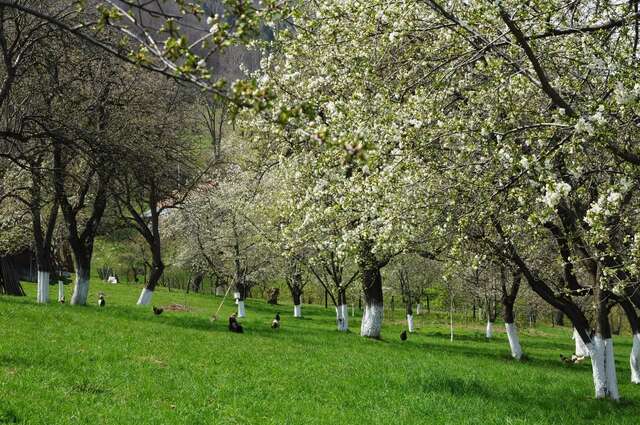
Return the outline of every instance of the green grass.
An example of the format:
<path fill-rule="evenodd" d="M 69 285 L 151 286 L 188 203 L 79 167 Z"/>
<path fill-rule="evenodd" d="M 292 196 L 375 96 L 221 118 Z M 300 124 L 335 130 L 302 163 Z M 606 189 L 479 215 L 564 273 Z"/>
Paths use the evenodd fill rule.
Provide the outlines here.
<path fill-rule="evenodd" d="M 47 424 L 364 424 L 637 424 L 640 407 L 640 388 L 629 384 L 630 337 L 616 338 L 618 373 L 623 400 L 620 404 L 593 400 L 590 363 L 569 367 L 559 361 L 559 353 L 570 354 L 573 349 L 569 328 L 540 328 L 522 331 L 522 343 L 528 359 L 520 363 L 510 359 L 505 334 L 497 332 L 493 341 L 484 341 L 481 324 L 457 329 L 455 341 L 450 343 L 447 326 L 429 321 L 429 316 L 417 316 L 418 332 L 403 344 L 397 337 L 402 327 L 399 309 L 396 313 L 397 322 L 386 320 L 381 341 L 363 339 L 355 333 L 343 334 L 335 331 L 333 310 L 317 306 L 304 306 L 305 319 L 292 319 L 291 305 L 272 307 L 257 299 L 247 302 L 246 333 L 241 335 L 228 333 L 225 320 L 234 308 L 233 301 L 224 305 L 218 322 L 208 320 L 221 298 L 157 290 L 153 303 L 159 305 L 172 303 L 188 304 L 191 312 L 168 312 L 155 317 L 149 308 L 134 307 L 140 288 L 133 286 L 93 284 L 88 307 L 52 304 L 35 305 L 34 285 L 26 284 L 27 298 L 0 297 L 0 423 Z M 283 315 L 282 329 L 273 332 L 268 326 L 276 309 Z M 98 290 L 106 292 L 107 308 L 99 309 L 94 303 Z M 351 329 L 359 330 L 359 318 L 351 319 Z"/>

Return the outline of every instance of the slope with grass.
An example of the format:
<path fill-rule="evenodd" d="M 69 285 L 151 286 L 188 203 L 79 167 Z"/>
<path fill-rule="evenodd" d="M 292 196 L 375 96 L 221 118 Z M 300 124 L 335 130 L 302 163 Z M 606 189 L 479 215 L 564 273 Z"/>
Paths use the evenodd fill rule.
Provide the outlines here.
<path fill-rule="evenodd" d="M 316 306 L 304 306 L 304 319 L 293 319 L 291 306 L 270 306 L 259 300 L 248 300 L 244 335 L 228 333 L 226 318 L 234 309 L 233 300 L 226 302 L 217 321 L 209 320 L 222 298 L 171 292 L 159 288 L 154 298 L 155 305 L 184 304 L 190 311 L 167 311 L 155 317 L 150 308 L 134 306 L 140 288 L 126 285 L 109 285 L 92 282 L 89 307 L 52 304 L 35 305 L 35 285 L 26 284 L 27 298 L 0 297 L 0 423 L 53 424 L 512 424 L 639 423 L 640 388 L 629 383 L 628 358 L 630 337 L 615 339 L 623 400 L 620 404 L 593 400 L 590 363 L 567 367 L 558 358 L 573 351 L 569 328 L 539 328 L 522 331 L 522 345 L 528 357 L 521 364 L 511 359 L 505 333 L 497 331 L 495 339 L 486 342 L 481 325 L 457 330 L 454 342 L 449 341 L 448 327 L 430 321 L 428 315 L 415 316 L 417 332 L 404 343 L 398 338 L 403 323 L 386 321 L 381 341 L 363 339 L 355 333 L 336 332 L 333 311 Z M 277 310 L 283 315 L 282 328 L 274 332 L 268 325 Z M 106 293 L 107 307 L 100 310 L 95 303 L 98 290 Z M 360 329 L 358 317 L 351 319 L 352 330 Z"/>

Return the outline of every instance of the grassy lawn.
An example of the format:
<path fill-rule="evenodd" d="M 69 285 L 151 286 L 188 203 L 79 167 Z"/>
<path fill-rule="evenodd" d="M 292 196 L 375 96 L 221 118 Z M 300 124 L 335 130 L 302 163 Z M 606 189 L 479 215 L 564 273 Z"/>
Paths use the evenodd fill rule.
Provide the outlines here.
<path fill-rule="evenodd" d="M 260 300 L 248 300 L 244 335 L 228 333 L 225 320 L 234 308 L 233 301 L 225 303 L 218 322 L 209 321 L 221 298 L 157 290 L 154 305 L 185 304 L 192 309 L 188 312 L 167 312 L 155 317 L 149 308 L 136 308 L 139 287 L 123 285 L 105 285 L 93 282 L 88 307 L 52 304 L 44 306 L 35 304 L 35 285 L 26 284 L 27 298 L 0 297 L 0 423 L 51 424 L 397 424 L 637 424 L 640 419 L 640 387 L 630 385 L 628 360 L 630 337 L 616 338 L 618 374 L 623 401 L 618 404 L 593 400 L 590 362 L 571 367 L 560 362 L 559 355 L 574 351 L 569 328 L 539 328 L 522 331 L 522 344 L 528 359 L 521 363 L 510 360 L 506 335 L 499 331 L 493 340 L 485 342 L 481 325 L 458 328 L 455 342 L 449 342 L 448 328 L 424 315 L 416 317 L 417 333 L 404 343 L 397 338 L 402 326 L 399 309 L 396 313 L 397 323 L 386 319 L 382 341 L 364 340 L 355 333 L 341 334 L 335 330 L 333 309 L 303 306 L 304 319 L 293 319 L 291 305 L 273 307 Z M 274 331 L 268 326 L 277 309 L 283 314 L 282 330 Z M 106 293 L 107 307 L 99 310 L 94 301 L 99 290 Z M 351 318 L 351 330 L 359 330 L 359 318 Z"/>

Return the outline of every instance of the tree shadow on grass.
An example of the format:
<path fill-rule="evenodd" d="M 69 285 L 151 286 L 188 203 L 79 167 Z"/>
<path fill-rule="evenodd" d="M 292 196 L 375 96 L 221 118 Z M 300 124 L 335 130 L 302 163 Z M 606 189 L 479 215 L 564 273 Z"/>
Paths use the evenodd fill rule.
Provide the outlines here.
<path fill-rule="evenodd" d="M 521 341 L 526 352 L 526 348 L 539 348 L 547 350 L 551 349 L 558 350 L 559 353 L 568 354 L 572 353 L 573 343 L 569 338 L 566 343 L 553 341 L 549 341 L 549 338 L 538 338 L 524 334 L 525 335 L 521 335 Z M 481 333 L 478 332 L 473 334 L 454 334 L 454 340 L 461 341 L 470 341 L 490 344 L 503 341 L 507 343 L 507 338 L 506 333 L 502 334 L 502 333 L 494 335 L 493 338 L 487 338 Z M 428 337 L 450 340 L 450 334 L 442 332 L 427 332 L 422 334 Z"/>
<path fill-rule="evenodd" d="M 637 402 L 630 400 L 625 400 L 617 402 L 587 398 L 556 391 L 552 392 L 533 392 L 521 390 L 511 385 L 502 386 L 492 385 L 475 377 L 464 378 L 447 375 L 423 375 L 414 376 L 410 378 L 410 385 L 425 394 L 436 393 L 454 398 L 458 404 L 465 398 L 479 398 L 488 400 L 488 403 L 495 404 L 497 399 L 506 406 L 537 406 L 540 410 L 534 414 L 548 411 L 550 416 L 556 412 L 565 412 L 569 408 L 586 421 L 591 421 L 597 418 L 602 419 L 604 415 L 611 415 L 606 418 L 610 420 L 616 417 L 635 415 L 637 411 Z M 519 415 L 526 417 L 528 412 L 524 410 Z M 510 408 L 504 406 L 506 411 Z M 562 421 L 563 417 L 556 420 Z"/>
<path fill-rule="evenodd" d="M 0 353 L 0 367 L 22 367 L 20 368 L 32 366 L 33 362 L 29 358 L 23 357 L 18 354 L 12 354 Z"/>
<path fill-rule="evenodd" d="M 543 358 L 530 355 L 526 355 L 524 361 L 517 361 L 510 356 L 506 342 L 504 350 L 500 349 L 493 345 L 475 346 L 469 347 L 458 345 L 454 343 L 443 343 L 436 341 L 421 341 L 413 344 L 415 348 L 421 351 L 430 351 L 450 355 L 454 355 L 473 358 L 482 358 L 494 361 L 498 361 L 526 367 L 533 367 L 541 369 L 549 370 L 549 368 L 566 370 L 571 373 L 582 373 L 591 371 L 590 362 L 587 361 L 582 364 L 569 366 L 563 363 L 560 359 L 554 360 L 547 358 Z M 619 371 L 624 372 L 624 368 L 618 368 Z"/>
<path fill-rule="evenodd" d="M 551 341 L 549 337 L 540 337 L 525 335 L 522 335 L 521 343 L 525 352 L 529 349 L 554 350 L 559 354 L 568 355 L 572 354 L 574 349 L 574 342 L 568 337 L 566 341 L 558 341 L 555 336 Z M 506 334 L 499 334 L 490 339 L 485 338 L 484 335 L 479 334 L 458 334 L 454 335 L 454 341 L 470 341 L 489 345 L 497 343 L 502 344 L 508 344 L 508 340 Z M 450 341 L 450 334 L 441 332 L 428 332 L 421 334 L 427 337 L 441 339 Z M 618 338 L 616 341 L 616 349 L 626 350 L 631 348 L 631 344 Z"/>
<path fill-rule="evenodd" d="M 466 341 L 483 342 L 491 342 L 485 337 L 479 333 L 471 334 L 454 334 L 454 340 Z M 439 332 L 438 331 L 434 332 L 423 332 L 422 335 L 432 338 L 437 338 L 450 340 L 450 333 Z"/>
<path fill-rule="evenodd" d="M 16 296 L 6 295 L 2 294 L 1 296 L 0 294 L 0 303 L 12 304 L 17 305 L 37 305 L 36 303 L 31 300 L 28 296 Z"/>
<path fill-rule="evenodd" d="M 216 321 L 209 318 L 195 315 L 188 312 L 168 312 L 157 316 L 152 313 L 151 308 L 143 310 L 136 307 L 113 306 L 111 310 L 117 310 L 117 317 L 129 321 L 141 322 L 156 326 L 170 326 L 195 331 L 218 334 L 229 333 L 227 316 L 222 313 Z M 328 335 L 330 331 L 326 329 L 301 329 L 293 325 L 288 327 L 287 323 L 311 322 L 311 319 L 304 320 L 288 318 L 283 321 L 283 328 L 276 330 L 272 329 L 270 320 L 260 321 L 255 320 L 240 320 L 245 332 L 237 337 L 246 337 L 257 336 L 265 338 L 281 339 L 285 338 L 288 342 L 297 344 L 306 345 L 310 343 L 317 343 L 318 338 Z"/>
<path fill-rule="evenodd" d="M 10 408 L 6 406 L 0 406 L 0 424 L 15 424 L 22 423 L 18 416 L 17 413 Z"/>

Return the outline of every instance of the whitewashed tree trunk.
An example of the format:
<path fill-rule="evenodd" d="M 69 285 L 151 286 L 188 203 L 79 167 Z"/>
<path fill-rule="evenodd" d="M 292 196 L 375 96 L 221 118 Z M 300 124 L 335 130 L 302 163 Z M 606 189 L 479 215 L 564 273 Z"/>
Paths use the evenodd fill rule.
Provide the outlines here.
<path fill-rule="evenodd" d="M 408 330 L 411 334 L 412 333 L 414 332 L 414 328 L 413 315 L 409 314 L 407 316 L 407 324 Z"/>
<path fill-rule="evenodd" d="M 593 339 L 591 344 L 588 344 L 592 365 L 592 369 L 595 393 L 596 399 L 601 399 L 606 397 L 606 380 L 605 363 L 604 342 L 600 337 L 596 336 Z"/>
<path fill-rule="evenodd" d="M 619 394 L 616 375 L 613 345 L 612 339 L 609 338 L 604 340 L 599 336 L 595 336 L 592 343 L 587 346 L 591 356 L 595 395 L 596 399 L 602 399 L 608 397 L 614 400 L 619 400 Z"/>
<path fill-rule="evenodd" d="M 59 281 L 58 284 L 58 302 L 60 302 L 64 301 L 65 295 L 64 287 L 64 283 L 61 281 Z"/>
<path fill-rule="evenodd" d="M 246 313 L 245 310 L 245 304 L 244 300 L 238 300 L 238 317 L 240 318 L 244 318 Z"/>
<path fill-rule="evenodd" d="M 605 355 L 604 342 L 599 336 L 595 336 L 590 344 L 586 345 L 589 349 L 592 365 L 592 369 L 595 393 L 596 399 L 601 399 L 606 397 L 606 383 L 605 360 Z"/>
<path fill-rule="evenodd" d="M 579 357 L 589 357 L 589 351 L 586 344 L 585 344 L 580 335 L 578 331 L 574 328 L 573 330 L 573 334 L 572 338 L 574 339 L 575 343 L 575 355 Z"/>
<path fill-rule="evenodd" d="M 342 307 L 343 328 L 343 331 L 347 331 L 348 330 L 349 316 L 349 309 L 347 304 L 344 304 L 340 307 Z"/>
<path fill-rule="evenodd" d="M 614 353 L 613 342 L 612 338 L 605 339 L 605 367 L 607 379 L 607 392 L 609 397 L 614 400 L 619 400 L 620 398 L 618 387 L 616 372 L 615 360 Z"/>
<path fill-rule="evenodd" d="M 633 335 L 633 339 L 632 348 L 630 356 L 631 378 L 632 383 L 636 384 L 640 384 L 640 334 L 637 333 Z"/>
<path fill-rule="evenodd" d="M 336 312 L 337 330 L 344 332 L 348 330 L 348 306 L 343 304 L 336 307 Z"/>
<path fill-rule="evenodd" d="M 381 330 L 384 314 L 383 303 L 373 303 L 371 304 L 365 304 L 365 308 L 361 325 L 361 336 L 376 338 L 380 337 Z"/>
<path fill-rule="evenodd" d="M 515 323 L 506 323 L 505 325 L 509 343 L 511 351 L 512 357 L 518 360 L 522 359 L 522 349 L 520 344 L 518 331 Z"/>
<path fill-rule="evenodd" d="M 146 288 L 143 288 L 140 294 L 139 298 L 137 302 L 137 305 L 150 305 L 153 294 L 153 291 L 145 287 Z"/>
<path fill-rule="evenodd" d="M 294 317 L 297 318 L 301 318 L 302 316 L 301 310 L 301 306 L 299 303 L 298 305 L 294 305 Z"/>
<path fill-rule="evenodd" d="M 49 303 L 49 284 L 50 276 L 49 272 L 43 271 L 37 271 L 37 303 Z"/>
<path fill-rule="evenodd" d="M 421 305 L 419 302 L 416 306 L 416 315 L 420 315 L 421 313 Z"/>
<path fill-rule="evenodd" d="M 89 278 L 88 273 L 81 269 L 79 267 L 76 271 L 76 280 L 71 300 L 71 305 L 86 305 L 88 297 L 89 285 Z"/>
<path fill-rule="evenodd" d="M 369 318 L 368 319 L 369 310 L 367 305 L 365 304 L 363 312 L 363 315 L 361 323 L 361 335 L 363 335 L 364 334 L 365 324 L 366 323 L 368 322 Z"/>
<path fill-rule="evenodd" d="M 240 293 L 238 292 L 234 292 L 235 304 L 238 305 L 239 303 L 240 297 Z"/>
<path fill-rule="evenodd" d="M 486 331 L 485 335 L 487 339 L 491 339 L 493 336 L 493 322 L 487 320 Z"/>

